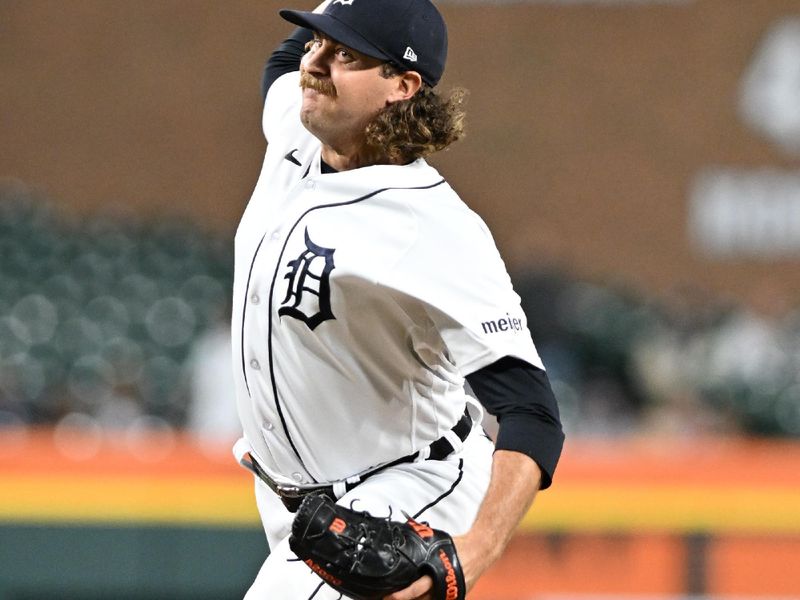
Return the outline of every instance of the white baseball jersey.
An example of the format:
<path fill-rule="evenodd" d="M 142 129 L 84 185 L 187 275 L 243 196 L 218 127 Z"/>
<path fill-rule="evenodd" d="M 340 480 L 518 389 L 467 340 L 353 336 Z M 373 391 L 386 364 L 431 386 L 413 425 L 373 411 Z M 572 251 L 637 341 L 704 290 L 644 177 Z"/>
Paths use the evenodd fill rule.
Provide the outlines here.
<path fill-rule="evenodd" d="M 542 368 L 518 300 L 489 231 L 481 219 L 466 206 L 436 170 L 421 159 L 404 166 L 381 165 L 322 175 L 319 142 L 300 123 L 299 73 L 281 75 L 268 91 L 262 124 L 269 144 L 260 177 L 237 231 L 232 325 L 237 401 L 246 444 L 265 470 L 279 482 L 307 484 L 340 480 L 420 450 L 447 432 L 465 411 L 464 376 L 509 354 Z"/>

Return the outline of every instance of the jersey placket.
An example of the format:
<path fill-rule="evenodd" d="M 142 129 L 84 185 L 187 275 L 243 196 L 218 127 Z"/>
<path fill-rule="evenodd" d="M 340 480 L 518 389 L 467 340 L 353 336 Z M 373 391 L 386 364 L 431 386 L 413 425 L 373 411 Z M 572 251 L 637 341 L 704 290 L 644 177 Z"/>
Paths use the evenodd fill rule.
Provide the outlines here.
<path fill-rule="evenodd" d="M 254 319 L 256 326 L 244 326 L 242 346 L 245 379 L 250 393 L 253 413 L 258 419 L 264 442 L 271 455 L 272 461 L 281 473 L 289 474 L 296 483 L 310 483 L 316 481 L 309 474 L 300 453 L 289 431 L 290 416 L 286 412 L 286 403 L 281 401 L 281 393 L 275 381 L 274 364 L 281 359 L 273 354 L 273 338 L 276 334 L 277 314 L 282 298 L 275 288 L 281 280 L 279 274 L 282 262 L 286 262 L 284 252 L 292 226 L 308 208 L 316 183 L 311 177 L 299 181 L 288 191 L 280 204 L 299 208 L 288 210 L 270 220 L 273 224 L 265 233 L 261 243 L 255 254 L 245 302 L 244 319 Z"/>

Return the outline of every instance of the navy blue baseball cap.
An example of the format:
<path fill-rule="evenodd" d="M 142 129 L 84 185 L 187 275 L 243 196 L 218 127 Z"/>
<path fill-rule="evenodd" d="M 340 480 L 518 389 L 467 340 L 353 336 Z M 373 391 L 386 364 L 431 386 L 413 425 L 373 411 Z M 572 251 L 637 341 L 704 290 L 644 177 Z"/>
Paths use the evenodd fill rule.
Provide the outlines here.
<path fill-rule="evenodd" d="M 430 0 L 334 0 L 320 13 L 299 11 L 284 9 L 279 11 L 280 16 L 294 24 L 317 31 L 363 54 L 389 62 L 403 71 L 417 71 L 428 85 L 435 86 L 440 80 L 444 70 L 447 53 L 447 31 L 444 19 Z"/>

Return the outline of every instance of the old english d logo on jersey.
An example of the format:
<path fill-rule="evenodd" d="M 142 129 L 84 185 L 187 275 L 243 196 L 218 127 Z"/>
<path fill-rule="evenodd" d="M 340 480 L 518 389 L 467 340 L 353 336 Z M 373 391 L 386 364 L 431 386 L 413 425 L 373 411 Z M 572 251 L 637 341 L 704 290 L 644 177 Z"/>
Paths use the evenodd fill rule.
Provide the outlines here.
<path fill-rule="evenodd" d="M 278 312 L 279 316 L 289 316 L 305 322 L 312 331 L 323 321 L 336 318 L 331 311 L 329 275 L 335 267 L 333 255 L 336 249 L 324 248 L 311 241 L 307 227 L 305 233 L 305 242 L 306 248 L 298 257 L 287 264 L 290 270 L 284 276 L 289 282 L 286 295 Z"/>

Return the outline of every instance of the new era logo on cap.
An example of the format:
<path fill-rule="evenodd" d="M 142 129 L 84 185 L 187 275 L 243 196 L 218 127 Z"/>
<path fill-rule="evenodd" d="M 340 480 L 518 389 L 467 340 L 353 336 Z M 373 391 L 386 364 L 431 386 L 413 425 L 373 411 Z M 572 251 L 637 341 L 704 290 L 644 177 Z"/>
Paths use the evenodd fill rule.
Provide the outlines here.
<path fill-rule="evenodd" d="M 417 60 L 417 56 L 413 49 L 411 47 L 407 47 L 403 56 L 404 59 L 412 62 L 416 62 Z"/>

